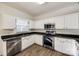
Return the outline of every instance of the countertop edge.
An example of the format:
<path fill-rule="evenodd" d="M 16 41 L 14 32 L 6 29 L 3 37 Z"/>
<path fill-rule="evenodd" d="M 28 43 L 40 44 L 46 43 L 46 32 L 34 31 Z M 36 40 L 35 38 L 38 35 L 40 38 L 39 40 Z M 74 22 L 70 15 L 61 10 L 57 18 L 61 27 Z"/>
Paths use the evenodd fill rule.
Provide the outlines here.
<path fill-rule="evenodd" d="M 44 32 L 29 32 L 25 33 L 21 33 L 17 34 L 16 32 L 16 34 L 6 35 L 2 35 L 1 38 L 3 41 L 6 41 L 12 38 L 17 37 L 23 37 L 35 34 L 42 35 L 50 35 L 55 37 L 59 37 L 70 38 L 74 38 L 78 40 L 79 36 L 79 35 L 69 34 L 55 33 L 57 34 L 47 34 Z"/>

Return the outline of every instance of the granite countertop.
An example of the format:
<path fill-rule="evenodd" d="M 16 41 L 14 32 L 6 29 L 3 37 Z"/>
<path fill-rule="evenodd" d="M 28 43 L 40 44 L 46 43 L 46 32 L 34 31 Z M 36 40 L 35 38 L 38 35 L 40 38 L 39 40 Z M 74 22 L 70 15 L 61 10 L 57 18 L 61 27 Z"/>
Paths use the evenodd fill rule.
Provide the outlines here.
<path fill-rule="evenodd" d="M 75 34 L 69 34 L 61 33 L 51 34 L 47 34 L 44 32 L 34 32 L 30 31 L 32 32 L 24 32 L 11 34 L 7 35 L 3 35 L 1 36 L 2 40 L 4 40 L 5 41 L 10 39 L 14 37 L 23 37 L 35 34 L 42 35 L 50 35 L 55 37 L 59 37 L 70 38 L 74 38 L 78 40 L 79 36 L 77 33 L 77 35 Z"/>
<path fill-rule="evenodd" d="M 22 33 L 17 33 L 6 35 L 1 35 L 2 40 L 4 40 L 15 37 L 23 37 L 28 36 L 34 34 L 45 34 L 45 32 L 24 32 L 26 33 L 22 32 L 24 33 L 20 32 Z"/>
<path fill-rule="evenodd" d="M 65 29 L 66 30 L 62 29 L 56 29 L 56 34 L 47 34 L 55 37 L 59 37 L 70 38 L 74 38 L 78 40 L 79 36 L 79 29 L 76 30 L 72 29 L 71 30 Z M 42 35 L 46 35 L 46 31 L 44 30 L 32 30 L 34 31 L 25 32 L 21 32 L 8 34 L 1 35 L 2 40 L 9 40 L 10 38 L 17 37 L 23 37 L 35 34 Z"/>

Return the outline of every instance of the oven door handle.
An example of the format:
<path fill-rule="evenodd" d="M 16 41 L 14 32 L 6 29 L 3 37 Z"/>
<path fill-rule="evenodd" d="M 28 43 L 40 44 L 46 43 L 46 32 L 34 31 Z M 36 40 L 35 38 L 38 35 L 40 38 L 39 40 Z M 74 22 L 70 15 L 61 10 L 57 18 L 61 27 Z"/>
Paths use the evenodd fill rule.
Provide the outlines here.
<path fill-rule="evenodd" d="M 48 37 L 46 38 L 49 39 L 51 42 L 52 40 L 52 39 Z"/>
<path fill-rule="evenodd" d="M 49 41 L 51 43 L 53 42 L 48 39 L 45 40 Z"/>

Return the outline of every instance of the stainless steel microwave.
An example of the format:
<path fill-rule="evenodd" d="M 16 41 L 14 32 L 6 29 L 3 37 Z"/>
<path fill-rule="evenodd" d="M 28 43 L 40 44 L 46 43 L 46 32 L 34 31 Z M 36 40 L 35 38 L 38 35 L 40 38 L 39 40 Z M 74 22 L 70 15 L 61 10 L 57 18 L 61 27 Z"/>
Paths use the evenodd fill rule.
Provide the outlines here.
<path fill-rule="evenodd" d="M 44 29 L 47 30 L 51 30 L 55 28 L 55 24 L 44 24 Z"/>

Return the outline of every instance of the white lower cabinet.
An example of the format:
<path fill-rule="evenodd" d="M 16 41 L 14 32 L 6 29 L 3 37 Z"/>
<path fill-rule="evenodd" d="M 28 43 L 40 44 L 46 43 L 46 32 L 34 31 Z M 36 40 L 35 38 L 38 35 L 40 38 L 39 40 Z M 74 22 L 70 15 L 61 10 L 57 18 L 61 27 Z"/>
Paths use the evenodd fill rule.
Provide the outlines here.
<path fill-rule="evenodd" d="M 55 45 L 54 43 L 55 47 L 54 45 L 56 51 L 58 51 L 66 54 L 71 55 L 77 56 L 78 55 L 77 51 L 76 42 L 74 39 L 64 38 L 59 37 L 55 37 Z M 43 46 L 43 36 L 41 35 L 28 35 L 30 36 L 23 37 L 22 40 L 22 50 L 23 50 L 35 43 L 39 45 Z"/>
<path fill-rule="evenodd" d="M 77 52 L 76 41 L 74 39 L 64 38 L 55 37 L 55 50 L 56 50 L 63 53 L 70 55 L 74 55 L 74 56 L 78 55 Z"/>
<path fill-rule="evenodd" d="M 64 44 L 59 41 L 63 38 L 61 38 L 61 39 L 57 37 L 55 37 L 55 50 L 59 51 L 60 52 L 64 51 L 63 50 L 63 48 L 64 47 L 60 46 Z"/>
<path fill-rule="evenodd" d="M 23 37 L 22 40 L 22 50 L 23 50 L 30 46 L 34 43 L 33 36 L 31 35 L 29 36 Z"/>
<path fill-rule="evenodd" d="M 35 39 L 34 38 L 34 43 L 35 43 L 42 46 L 43 44 L 43 36 L 41 35 L 34 35 Z"/>
<path fill-rule="evenodd" d="M 30 36 L 23 37 L 22 40 L 22 50 L 23 50 L 35 43 L 42 46 L 43 45 L 42 36 L 43 35 L 28 35 Z"/>

